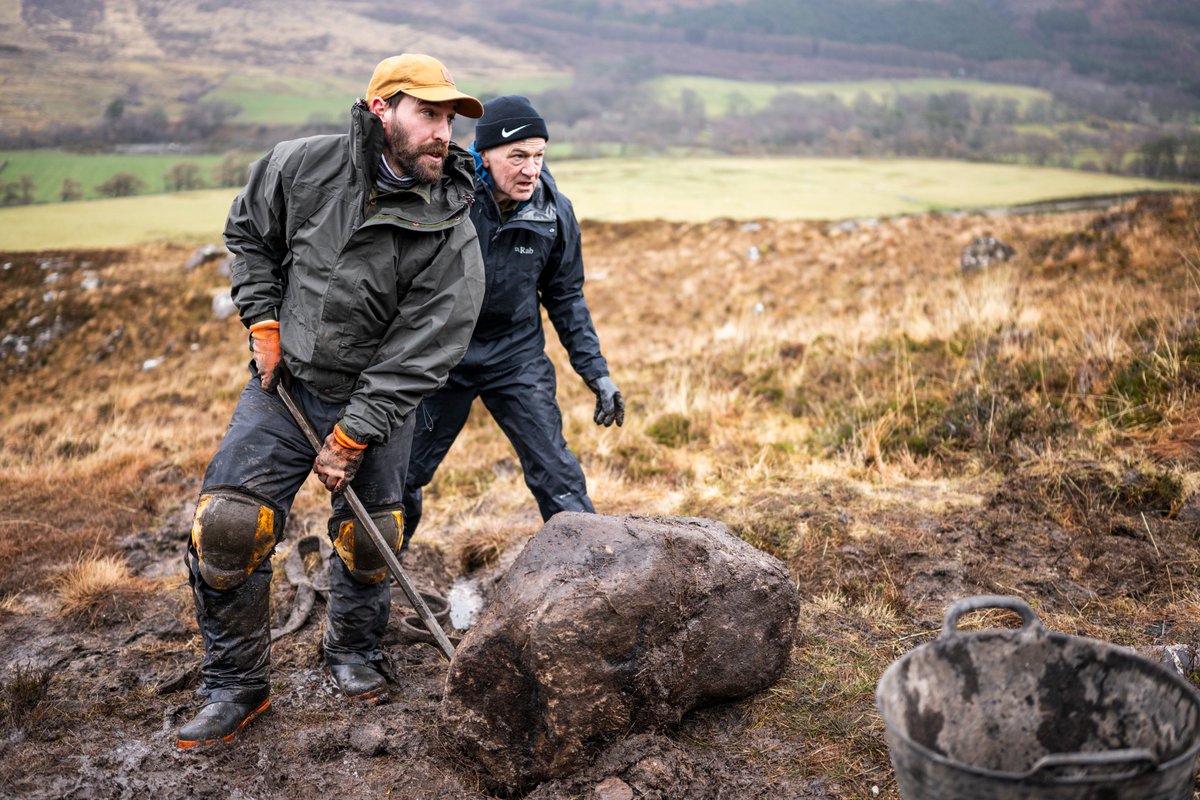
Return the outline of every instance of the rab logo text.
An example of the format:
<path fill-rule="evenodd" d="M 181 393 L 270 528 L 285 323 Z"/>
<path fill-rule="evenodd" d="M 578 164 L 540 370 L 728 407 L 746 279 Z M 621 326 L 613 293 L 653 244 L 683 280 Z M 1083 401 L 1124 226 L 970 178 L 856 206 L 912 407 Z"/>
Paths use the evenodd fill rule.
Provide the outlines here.
<path fill-rule="evenodd" d="M 531 255 L 535 253 L 534 249 L 530 247 L 516 246 L 514 248 L 514 252 L 525 255 Z"/>

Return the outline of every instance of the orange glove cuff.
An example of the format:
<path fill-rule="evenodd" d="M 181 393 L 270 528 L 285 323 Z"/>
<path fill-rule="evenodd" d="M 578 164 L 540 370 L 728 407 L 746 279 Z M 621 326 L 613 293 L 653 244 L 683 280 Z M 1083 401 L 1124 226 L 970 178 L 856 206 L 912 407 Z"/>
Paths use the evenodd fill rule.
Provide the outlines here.
<path fill-rule="evenodd" d="M 346 434 L 339 423 L 334 425 L 333 433 L 335 441 L 341 446 L 348 449 L 357 450 L 362 450 L 366 448 L 368 444 L 360 444 Z"/>
<path fill-rule="evenodd" d="M 256 339 L 278 339 L 279 335 L 280 323 L 276 320 L 267 320 L 253 324 L 249 328 L 252 337 Z"/>

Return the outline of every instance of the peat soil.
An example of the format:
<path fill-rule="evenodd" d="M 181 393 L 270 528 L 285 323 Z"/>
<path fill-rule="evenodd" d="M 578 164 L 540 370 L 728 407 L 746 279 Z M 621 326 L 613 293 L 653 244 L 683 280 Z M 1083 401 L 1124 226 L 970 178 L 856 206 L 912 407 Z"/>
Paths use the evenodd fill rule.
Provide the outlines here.
<path fill-rule="evenodd" d="M 350 704 L 336 693 L 324 669 L 320 645 L 325 607 L 318 597 L 306 625 L 272 645 L 272 708 L 233 742 L 197 752 L 176 750 L 171 732 L 195 711 L 201 646 L 182 560 L 200 476 L 244 378 L 245 341 L 236 319 L 214 319 L 216 276 L 179 270 L 191 249 L 166 245 L 112 252 L 0 255 L 0 435 L 0 798 L 89 798 L 510 798 L 462 757 L 440 729 L 438 713 L 447 666 L 435 648 L 404 637 L 398 599 L 386 645 L 395 677 L 388 699 L 375 707 Z M 1137 647 L 1200 646 L 1200 499 L 1193 484 L 1161 480 L 1200 473 L 1200 426 L 1175 422 L 1195 415 L 1193 394 L 1170 424 L 1127 437 L 1129 450 L 1152 455 L 1175 472 L 1110 455 L 1106 465 L 1078 457 L 1041 470 L 1033 457 L 998 470 L 869 479 L 833 468 L 798 481 L 761 481 L 728 501 L 715 493 L 689 505 L 689 515 L 717 517 L 748 539 L 774 536 L 805 599 L 789 670 L 775 687 L 755 697 L 693 712 L 675 729 L 638 732 L 600 747 L 588 768 L 529 791 L 531 800 L 897 797 L 882 732 L 869 695 L 887 663 L 937 635 L 947 604 L 970 594 L 1013 594 L 1033 602 L 1047 628 Z M 832 260 L 820 272 L 785 261 L 769 276 L 764 255 L 753 276 L 788 297 L 809 296 L 785 281 L 815 281 L 825 293 L 855 296 L 863 247 L 888 248 L 884 264 L 934 245 L 950 257 L 984 222 L 934 216 L 879 224 L 850 235 L 813 223 L 686 226 L 654 222 L 591 228 L 595 272 L 658 268 L 681 273 L 638 280 L 661 291 L 627 298 L 616 280 L 598 280 L 588 299 L 612 327 L 611 346 L 651 362 L 641 393 L 649 398 L 682 323 L 662 294 L 679 284 L 729 294 L 723 273 L 695 269 L 723 252 L 742 255 L 767 239 Z M 55 586 L 71 564 L 93 550 L 129 564 L 129 591 L 100 599 L 86 619 L 65 615 Z M 323 512 L 311 503 L 294 509 L 276 559 L 271 611 L 276 626 L 288 619 L 298 591 L 285 578 L 282 560 L 307 531 L 324 529 Z M 986 221 L 1025 247 L 1066 230 L 1063 246 L 1099 264 L 1087 249 L 1090 215 L 1020 222 Z M 418 542 L 404 563 L 417 588 L 446 594 L 462 568 L 441 550 Z M 521 519 L 496 516 L 497 527 L 531 531 L 527 502 Z M 722 310 L 706 302 L 693 324 L 714 328 Z M 611 513 L 637 512 L 636 501 L 613 496 Z M 1132 282 L 1165 281 L 1157 267 L 1130 276 Z M 501 567 L 468 575 L 485 588 Z M 992 614 L 988 623 L 1015 625 L 1015 620 Z M 1187 231 L 1200 230 L 1193 205 Z"/>
<path fill-rule="evenodd" d="M 439 734 L 438 711 L 447 665 L 434 646 L 407 640 L 399 620 L 409 611 L 398 589 L 393 591 L 393 611 L 386 644 L 394 678 L 387 700 L 373 707 L 349 702 L 338 694 L 321 663 L 324 601 L 317 599 L 307 625 L 272 644 L 272 707 L 233 742 L 194 751 L 177 750 L 171 732 L 195 711 L 201 649 L 186 581 L 178 580 L 167 590 L 142 595 L 136 608 L 114 603 L 87 627 L 52 621 L 51 598 L 26 595 L 26 611 L 0 619 L 0 662 L 24 673 L 49 671 L 46 699 L 0 737 L 0 771 L 7 775 L 2 795 L 35 798 L 200 797 L 208 798 L 323 797 L 485 798 L 509 796 L 471 768 Z M 771 731 L 750 731 L 737 704 L 695 712 L 678 731 L 641 733 L 608 746 L 589 768 L 572 777 L 543 784 L 525 797 L 550 800 L 590 796 L 683 798 L 712 797 L 830 798 L 821 781 L 786 777 L 789 761 L 802 755 Z M 138 578 L 156 581 L 179 576 L 193 506 L 186 502 L 158 530 L 140 532 L 120 543 Z M 405 556 L 405 571 L 420 590 L 447 594 L 452 578 L 437 550 L 418 545 Z M 286 579 L 281 560 L 296 542 L 294 529 L 276 553 L 272 601 L 275 626 L 287 619 L 297 592 Z M 766 736 L 778 763 L 754 764 L 740 754 Z M 305 564 L 315 575 L 316 553 Z"/>
<path fill-rule="evenodd" d="M 307 625 L 273 644 L 272 708 L 233 742 L 195 752 L 176 750 L 171 731 L 194 711 L 201 648 L 180 563 L 190 523 L 191 504 L 185 502 L 160 528 L 130 536 L 120 544 L 139 579 L 174 580 L 169 589 L 142 595 L 136 607 L 115 604 L 85 629 L 56 617 L 50 596 L 25 595 L 25 612 L 0 618 L 0 661 L 8 670 L 48 670 L 46 698 L 19 721 L 0 730 L 0 771 L 7 775 L 2 795 L 35 798 L 209 797 L 213 798 L 324 797 L 501 798 L 510 796 L 475 771 L 440 734 L 437 715 L 447 665 L 433 646 L 406 640 L 398 624 L 405 611 L 397 592 L 386 646 L 395 676 L 387 701 L 373 707 L 349 703 L 336 692 L 322 665 L 320 646 L 325 604 L 318 598 Z M 1043 611 L 1085 606 L 1097 595 L 1119 595 L 1166 558 L 1178 558 L 1180 543 L 1193 537 L 1194 521 L 1154 522 L 1157 534 L 1138 536 L 1116 526 L 1108 541 L 1092 546 L 1092 559 L 1069 532 L 1030 513 L 1030 497 L 1015 497 L 1013 487 L 1002 487 L 988 503 L 932 516 L 916 512 L 875 521 L 899 535 L 842 545 L 843 586 L 889 571 L 923 629 L 935 633 L 946 604 L 960 596 L 1007 591 L 1044 598 Z M 847 796 L 802 768 L 812 745 L 784 724 L 750 712 L 748 701 L 705 709 L 689 715 L 678 729 L 639 733 L 611 744 L 581 773 L 541 785 L 525 796 L 537 800 L 577 798 L 830 798 Z M 419 589 L 447 594 L 453 579 L 438 550 L 418 545 L 406 556 L 405 569 Z M 802 669 L 804 650 L 839 637 L 838 628 L 854 622 L 824 615 L 810 604 L 803 609 L 792 671 Z M 296 544 L 293 530 L 277 555 L 272 615 L 277 626 L 287 619 L 296 591 L 284 578 L 279 556 Z M 1159 642 L 1196 641 L 1196 629 L 1160 625 L 1144 634 Z M 819 512 L 855 505 L 825 492 L 794 498 Z"/>

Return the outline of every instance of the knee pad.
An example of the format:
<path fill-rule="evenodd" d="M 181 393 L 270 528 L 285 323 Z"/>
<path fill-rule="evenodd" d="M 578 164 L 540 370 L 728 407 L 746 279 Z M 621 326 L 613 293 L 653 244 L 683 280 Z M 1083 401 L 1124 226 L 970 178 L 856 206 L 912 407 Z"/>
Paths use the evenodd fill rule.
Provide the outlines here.
<path fill-rule="evenodd" d="M 387 565 L 370 536 L 352 516 L 333 518 L 330 522 L 330 535 L 335 550 L 355 580 L 366 585 L 382 582 L 388 575 Z M 402 505 L 389 508 L 369 511 L 370 516 L 394 554 L 399 554 L 404 520 Z"/>
<path fill-rule="evenodd" d="M 218 490 L 201 495 L 194 518 L 191 540 L 197 555 L 200 573 L 205 582 L 215 589 L 224 590 L 238 587 L 269 556 L 276 544 L 283 525 L 283 514 L 251 495 L 235 490 Z"/>

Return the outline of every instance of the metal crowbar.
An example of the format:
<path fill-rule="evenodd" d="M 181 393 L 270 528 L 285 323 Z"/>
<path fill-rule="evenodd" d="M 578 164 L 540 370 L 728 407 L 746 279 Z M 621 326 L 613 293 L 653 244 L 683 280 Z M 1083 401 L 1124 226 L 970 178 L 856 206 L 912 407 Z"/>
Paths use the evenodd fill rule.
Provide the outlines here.
<path fill-rule="evenodd" d="M 387 544 L 377 526 L 367 512 L 351 486 L 347 483 L 343 491 L 345 498 L 362 528 L 367 531 L 373 543 L 384 559 L 391 573 L 448 660 L 452 660 L 455 652 L 452 644 L 423 599 L 409 580 L 395 554 Z M 316 453 L 321 451 L 322 443 L 313 427 L 292 397 L 282 379 L 276 386 L 279 395 Z"/>

